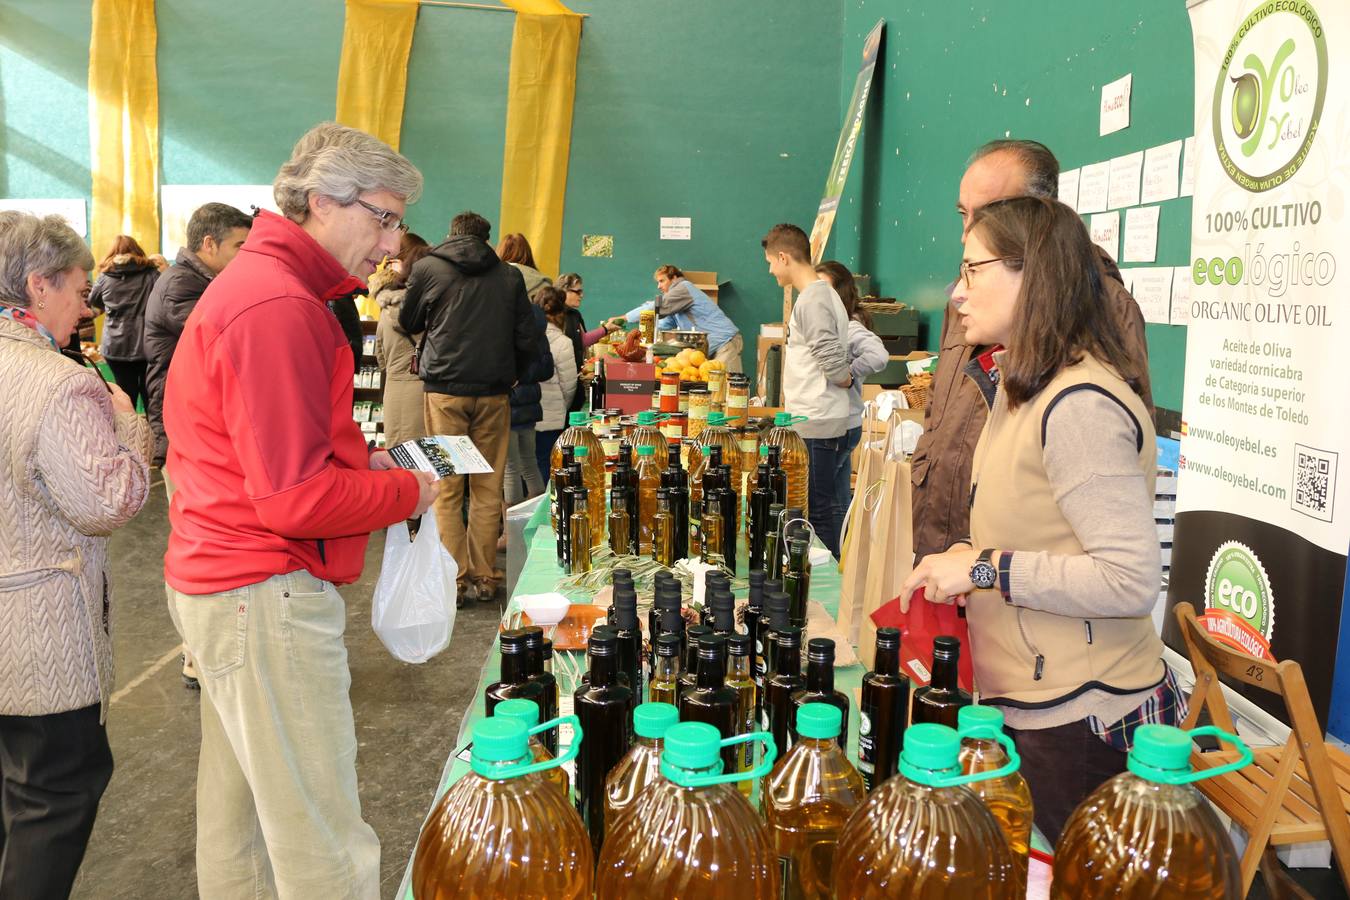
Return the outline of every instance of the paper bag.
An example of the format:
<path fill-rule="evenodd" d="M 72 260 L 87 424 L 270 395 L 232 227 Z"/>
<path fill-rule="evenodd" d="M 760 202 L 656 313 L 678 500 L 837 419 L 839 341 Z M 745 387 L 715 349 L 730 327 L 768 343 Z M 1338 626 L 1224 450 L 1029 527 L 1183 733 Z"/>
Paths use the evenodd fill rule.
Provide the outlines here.
<path fill-rule="evenodd" d="M 841 593 L 837 621 L 841 631 L 854 646 L 858 644 L 861 625 L 866 616 L 864 609 L 867 571 L 880 520 L 883 483 L 881 477 L 888 423 L 879 416 L 876 404 L 869 401 L 864 404 L 861 442 L 857 452 L 858 464 L 853 497 L 845 517 L 845 527 L 841 549 Z"/>
<path fill-rule="evenodd" d="M 898 595 L 900 587 L 913 568 L 912 499 L 910 464 L 898 458 L 899 420 L 892 420 L 881 462 L 881 489 L 880 512 L 872 541 L 867 549 L 868 561 L 865 583 L 864 614 L 858 638 L 859 655 L 870 670 L 874 663 L 876 626 L 870 617 L 871 612 Z"/>

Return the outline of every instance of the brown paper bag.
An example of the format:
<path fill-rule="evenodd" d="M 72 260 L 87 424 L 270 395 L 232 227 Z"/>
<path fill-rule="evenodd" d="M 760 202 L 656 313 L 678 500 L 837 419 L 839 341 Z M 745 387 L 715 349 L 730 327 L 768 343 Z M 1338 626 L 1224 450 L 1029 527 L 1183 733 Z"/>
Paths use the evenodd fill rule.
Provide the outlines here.
<path fill-rule="evenodd" d="M 862 436 L 857 452 L 858 462 L 853 499 L 845 518 L 845 529 L 841 546 L 841 594 L 837 623 L 851 644 L 857 645 L 863 610 L 868 563 L 871 557 L 869 550 L 874 541 L 875 525 L 879 520 L 882 491 L 881 472 L 888 432 L 888 423 L 879 417 L 874 403 L 865 404 L 862 422 Z"/>
<path fill-rule="evenodd" d="M 910 462 L 893 458 L 899 455 L 900 419 L 897 415 L 890 422 L 880 468 L 881 498 L 872 541 L 868 546 L 868 560 L 861 620 L 857 644 L 860 657 L 870 670 L 874 665 L 876 627 L 869 617 L 872 611 L 897 596 L 900 587 L 913 569 L 912 500 Z"/>

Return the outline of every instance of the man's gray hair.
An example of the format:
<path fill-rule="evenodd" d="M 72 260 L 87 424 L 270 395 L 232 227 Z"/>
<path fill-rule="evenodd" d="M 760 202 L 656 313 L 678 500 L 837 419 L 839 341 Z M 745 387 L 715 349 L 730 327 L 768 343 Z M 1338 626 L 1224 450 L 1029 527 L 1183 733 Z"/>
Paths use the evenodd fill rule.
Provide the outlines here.
<path fill-rule="evenodd" d="M 309 196 L 315 193 L 328 196 L 344 206 L 353 204 L 361 193 L 382 190 L 398 195 L 408 203 L 415 202 L 422 192 L 423 176 L 408 160 L 383 142 L 365 132 L 332 122 L 325 122 L 314 127 L 295 144 L 291 157 L 280 169 L 273 185 L 275 201 L 283 214 L 294 221 L 303 222 L 307 218 Z"/>
<path fill-rule="evenodd" d="M 53 281 L 58 288 L 66 271 L 74 266 L 87 271 L 94 267 L 95 261 L 85 241 L 58 215 L 38 217 L 27 212 L 0 210 L 0 302 L 27 308 L 30 302 L 27 284 L 30 275 L 36 273 Z"/>
<path fill-rule="evenodd" d="M 1034 140 L 1000 139 L 988 142 L 976 150 L 967 162 L 967 168 L 983 158 L 998 153 L 1007 154 L 1020 165 L 1026 177 L 1025 195 L 1057 199 L 1060 168 L 1056 156 L 1044 145 Z"/>

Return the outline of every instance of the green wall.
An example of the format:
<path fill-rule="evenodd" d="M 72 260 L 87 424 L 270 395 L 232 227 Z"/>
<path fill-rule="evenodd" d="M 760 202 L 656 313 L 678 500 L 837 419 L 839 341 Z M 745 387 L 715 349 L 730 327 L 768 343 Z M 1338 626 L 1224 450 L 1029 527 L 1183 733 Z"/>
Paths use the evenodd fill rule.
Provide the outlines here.
<path fill-rule="evenodd" d="M 1079 0 L 1036 0 L 1035 4 L 977 0 L 957 5 L 895 0 L 846 0 L 844 12 L 843 59 L 840 82 L 841 103 L 847 103 L 863 38 L 880 16 L 887 20 L 886 38 L 860 156 L 855 161 L 829 251 L 859 272 L 871 273 L 877 293 L 910 302 L 924 311 L 927 348 L 936 349 L 947 285 L 953 279 L 961 254 L 955 205 L 959 181 L 971 151 L 988 140 L 1012 135 L 1046 142 L 1066 170 L 1192 135 L 1193 52 L 1185 4 L 1176 0 L 1136 0 L 1127 4 L 1084 3 Z M 1180 410 L 1185 348 L 1184 327 L 1148 325 L 1154 398 L 1158 406 Z M 1186 265 L 1189 253 L 1191 200 L 1183 198 L 1162 203 L 1157 265 Z M 1133 72 L 1131 127 L 1099 138 L 1100 86 Z"/>
<path fill-rule="evenodd" d="M 653 295 L 652 271 L 662 263 L 720 273 L 723 305 L 747 334 L 746 361 L 752 365 L 759 322 L 779 320 L 782 294 L 767 275 L 758 241 L 771 224 L 787 220 L 809 226 L 837 135 L 842 0 L 795 0 L 730 4 L 720 0 L 576 0 L 571 7 L 584 14 L 564 225 L 563 270 L 582 273 L 587 287 L 584 314 L 592 325 Z M 297 137 L 312 124 L 333 117 L 344 8 L 337 0 L 233 0 L 157 0 L 163 184 L 269 183 Z M 414 35 L 401 149 L 426 175 L 426 194 L 407 216 L 413 229 L 435 242 L 457 210 L 475 209 L 495 222 L 499 215 L 508 68 L 513 16 L 499 12 L 423 7 Z M 87 83 L 89 16 L 88 0 L 7 0 L 0 4 L 0 91 L 5 137 L 0 163 L 0 197 L 87 197 L 90 192 Z M 659 241 L 660 216 L 692 216 L 692 241 Z M 582 234 L 614 234 L 613 259 L 582 258 Z"/>

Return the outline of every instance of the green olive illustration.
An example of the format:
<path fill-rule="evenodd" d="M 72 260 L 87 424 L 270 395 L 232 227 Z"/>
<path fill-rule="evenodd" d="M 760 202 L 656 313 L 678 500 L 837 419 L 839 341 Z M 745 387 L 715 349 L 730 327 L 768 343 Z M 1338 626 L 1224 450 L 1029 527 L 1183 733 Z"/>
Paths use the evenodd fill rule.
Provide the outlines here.
<path fill-rule="evenodd" d="M 1261 93 L 1258 78 L 1249 72 L 1235 78 L 1231 78 L 1235 85 L 1232 97 L 1232 123 L 1238 138 L 1245 139 L 1252 134 L 1260 120 Z"/>

